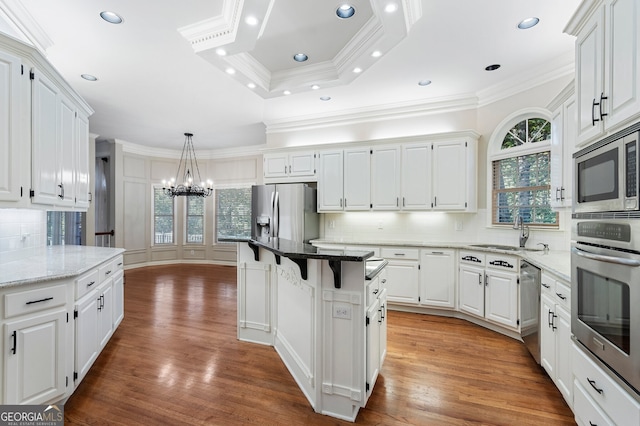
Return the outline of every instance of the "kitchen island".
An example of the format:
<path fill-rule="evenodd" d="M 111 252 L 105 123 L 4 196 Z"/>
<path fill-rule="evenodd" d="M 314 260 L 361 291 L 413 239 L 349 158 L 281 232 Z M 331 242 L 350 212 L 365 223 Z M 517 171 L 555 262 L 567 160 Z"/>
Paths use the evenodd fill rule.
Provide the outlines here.
<path fill-rule="evenodd" d="M 238 242 L 238 340 L 273 346 L 316 412 L 354 422 L 360 408 L 365 406 L 372 391 L 386 352 L 386 295 L 383 276 L 386 260 L 372 261 L 373 251 L 329 250 L 278 238 L 257 238 Z"/>

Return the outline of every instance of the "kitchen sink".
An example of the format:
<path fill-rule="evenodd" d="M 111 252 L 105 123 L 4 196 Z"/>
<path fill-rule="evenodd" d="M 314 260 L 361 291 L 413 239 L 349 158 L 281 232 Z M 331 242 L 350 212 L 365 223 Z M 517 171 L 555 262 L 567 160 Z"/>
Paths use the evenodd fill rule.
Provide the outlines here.
<path fill-rule="evenodd" d="M 478 247 L 483 248 L 500 250 L 509 251 L 540 251 L 540 249 L 532 248 L 526 248 L 515 246 L 495 244 L 491 244 L 487 243 L 488 244 L 471 244 L 470 247 Z"/>

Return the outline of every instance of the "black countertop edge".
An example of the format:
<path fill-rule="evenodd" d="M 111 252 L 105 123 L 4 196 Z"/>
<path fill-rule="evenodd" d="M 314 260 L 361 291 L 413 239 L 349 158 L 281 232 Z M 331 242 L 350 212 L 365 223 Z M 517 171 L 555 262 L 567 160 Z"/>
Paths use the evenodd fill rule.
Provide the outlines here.
<path fill-rule="evenodd" d="M 362 262 L 369 258 L 374 256 L 374 251 L 369 251 L 322 249 L 309 244 L 304 243 L 281 238 L 265 237 L 258 237 L 247 239 L 233 239 L 237 242 L 246 242 L 266 249 L 277 255 L 293 259 L 314 259 L 334 261 L 343 261 Z"/>
<path fill-rule="evenodd" d="M 388 261 L 383 259 L 382 260 L 378 260 L 367 262 L 367 266 L 365 270 L 365 280 L 371 280 L 374 278 L 388 265 Z M 369 264 L 373 265 L 373 268 L 369 268 Z"/>

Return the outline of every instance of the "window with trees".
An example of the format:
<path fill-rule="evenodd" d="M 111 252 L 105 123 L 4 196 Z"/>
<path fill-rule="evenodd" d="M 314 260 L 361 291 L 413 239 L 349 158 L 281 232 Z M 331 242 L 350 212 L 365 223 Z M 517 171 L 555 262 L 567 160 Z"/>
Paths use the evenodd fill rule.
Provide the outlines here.
<path fill-rule="evenodd" d="M 186 197 L 186 244 L 204 244 L 203 234 L 204 236 L 204 225 L 205 199 L 202 197 Z"/>
<path fill-rule="evenodd" d="M 156 245 L 165 244 L 174 244 L 174 198 L 166 195 L 162 188 L 153 188 L 153 195 L 154 227 L 154 242 Z"/>
<path fill-rule="evenodd" d="M 215 209 L 216 235 L 216 242 L 223 238 L 249 238 L 251 233 L 251 187 L 241 187 L 239 188 L 222 188 L 216 189 L 216 205 Z"/>
<path fill-rule="evenodd" d="M 552 210 L 550 203 L 550 148 L 551 124 L 546 118 L 534 117 L 521 120 L 507 130 L 502 140 L 499 152 L 495 152 L 491 159 L 492 163 L 492 223 L 496 225 L 503 224 L 513 224 L 519 216 L 527 224 L 541 226 L 558 227 L 558 214 Z"/>

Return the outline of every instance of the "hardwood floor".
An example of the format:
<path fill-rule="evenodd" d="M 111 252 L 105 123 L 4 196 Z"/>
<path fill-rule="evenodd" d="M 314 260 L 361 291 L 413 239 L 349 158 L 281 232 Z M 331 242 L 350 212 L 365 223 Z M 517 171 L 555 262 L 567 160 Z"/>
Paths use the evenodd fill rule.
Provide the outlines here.
<path fill-rule="evenodd" d="M 178 265 L 141 268 L 125 272 L 125 319 L 79 387 L 65 405 L 65 424 L 70 425 L 229 425 L 242 424 L 333 425 L 352 424 L 314 412 L 273 348 L 237 341 L 236 336 L 236 267 L 196 265 Z M 367 407 L 359 411 L 356 424 L 405 425 L 574 425 L 573 415 L 550 379 L 529 355 L 521 343 L 462 320 L 388 311 L 388 355 Z"/>

